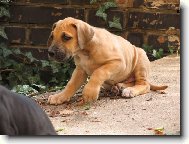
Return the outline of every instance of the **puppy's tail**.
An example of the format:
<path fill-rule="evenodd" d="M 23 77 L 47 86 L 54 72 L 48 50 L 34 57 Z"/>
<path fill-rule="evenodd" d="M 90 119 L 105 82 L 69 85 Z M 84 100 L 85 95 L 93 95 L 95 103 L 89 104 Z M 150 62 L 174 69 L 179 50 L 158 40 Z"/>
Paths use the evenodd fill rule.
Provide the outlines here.
<path fill-rule="evenodd" d="M 150 90 L 156 91 L 157 90 L 164 90 L 169 87 L 167 86 L 158 86 L 151 84 L 150 85 Z"/>

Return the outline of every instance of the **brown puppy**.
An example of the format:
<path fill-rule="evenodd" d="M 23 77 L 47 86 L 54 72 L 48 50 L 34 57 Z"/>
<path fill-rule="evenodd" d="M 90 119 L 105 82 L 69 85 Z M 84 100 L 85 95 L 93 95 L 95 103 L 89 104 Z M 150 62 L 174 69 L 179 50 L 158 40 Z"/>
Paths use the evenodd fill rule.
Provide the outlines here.
<path fill-rule="evenodd" d="M 149 73 L 150 69 L 150 63 L 146 54 L 144 50 L 136 47 L 122 37 L 113 34 L 104 29 L 93 27 L 86 23 L 80 20 L 69 17 L 59 21 L 54 24 L 51 34 L 48 41 L 49 52 L 49 56 L 57 60 L 67 59 L 73 56 L 75 63 L 76 67 L 74 71 L 70 80 L 65 88 L 61 93 L 50 96 L 48 100 L 49 104 L 61 104 L 66 101 L 69 101 L 70 99 L 86 80 L 89 75 L 90 77 L 88 82 L 85 86 L 83 90 L 83 98 L 85 102 L 89 102 L 97 100 L 100 89 L 101 86 L 105 85 L 109 87 L 116 84 L 120 87 L 124 87 L 122 94 L 123 96 L 128 97 L 133 97 L 139 95 L 144 94 L 150 91 L 150 89 L 155 90 L 162 90 L 167 88 L 167 86 L 155 86 L 150 84 L 148 80 Z M 127 79 L 134 79 L 129 84 Z"/>

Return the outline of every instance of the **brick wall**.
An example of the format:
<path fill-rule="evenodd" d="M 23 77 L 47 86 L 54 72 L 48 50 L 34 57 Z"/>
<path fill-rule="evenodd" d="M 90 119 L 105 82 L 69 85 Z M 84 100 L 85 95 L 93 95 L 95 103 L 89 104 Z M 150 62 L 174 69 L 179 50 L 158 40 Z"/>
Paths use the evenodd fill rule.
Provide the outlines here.
<path fill-rule="evenodd" d="M 11 48 L 15 48 L 19 47 L 24 51 L 32 51 L 35 57 L 42 59 L 47 59 L 47 48 L 46 43 L 53 23 L 60 19 L 63 19 L 69 16 L 77 18 L 85 21 L 94 26 L 104 27 L 113 32 L 117 33 L 127 39 L 132 43 L 140 47 L 144 44 L 153 45 L 154 48 L 162 48 L 166 51 L 168 51 L 168 47 L 178 48 L 180 44 L 180 17 L 179 0 L 116 0 L 119 7 L 111 9 L 107 11 L 108 15 L 108 20 L 112 20 L 114 16 L 120 17 L 123 30 L 109 29 L 106 23 L 102 19 L 95 16 L 96 11 L 99 5 L 100 4 L 96 4 L 90 5 L 89 0 L 15 0 L 11 3 L 10 10 L 11 17 L 7 23 L 5 19 L 0 19 L 0 23 L 6 27 L 5 29 L 9 39 L 8 42 Z"/>

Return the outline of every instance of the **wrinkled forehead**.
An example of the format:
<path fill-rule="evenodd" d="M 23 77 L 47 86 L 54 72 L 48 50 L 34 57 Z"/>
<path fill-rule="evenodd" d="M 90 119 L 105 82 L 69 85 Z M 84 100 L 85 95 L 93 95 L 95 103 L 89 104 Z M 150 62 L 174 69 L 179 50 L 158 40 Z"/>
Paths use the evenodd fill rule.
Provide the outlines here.
<path fill-rule="evenodd" d="M 59 20 L 56 24 L 54 31 L 54 33 L 59 34 L 63 32 L 67 33 L 71 33 L 72 35 L 76 33 L 76 30 L 74 26 L 75 23 L 74 20 L 70 19 L 66 19 L 62 20 Z"/>

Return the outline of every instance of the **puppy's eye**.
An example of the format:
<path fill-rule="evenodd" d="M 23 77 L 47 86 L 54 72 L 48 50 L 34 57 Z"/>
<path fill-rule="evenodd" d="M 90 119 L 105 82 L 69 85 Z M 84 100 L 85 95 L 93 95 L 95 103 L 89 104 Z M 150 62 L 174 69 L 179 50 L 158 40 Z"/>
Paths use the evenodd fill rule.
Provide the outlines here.
<path fill-rule="evenodd" d="M 63 41 L 67 41 L 71 39 L 72 37 L 68 35 L 67 35 L 64 33 L 63 32 L 62 39 Z"/>

